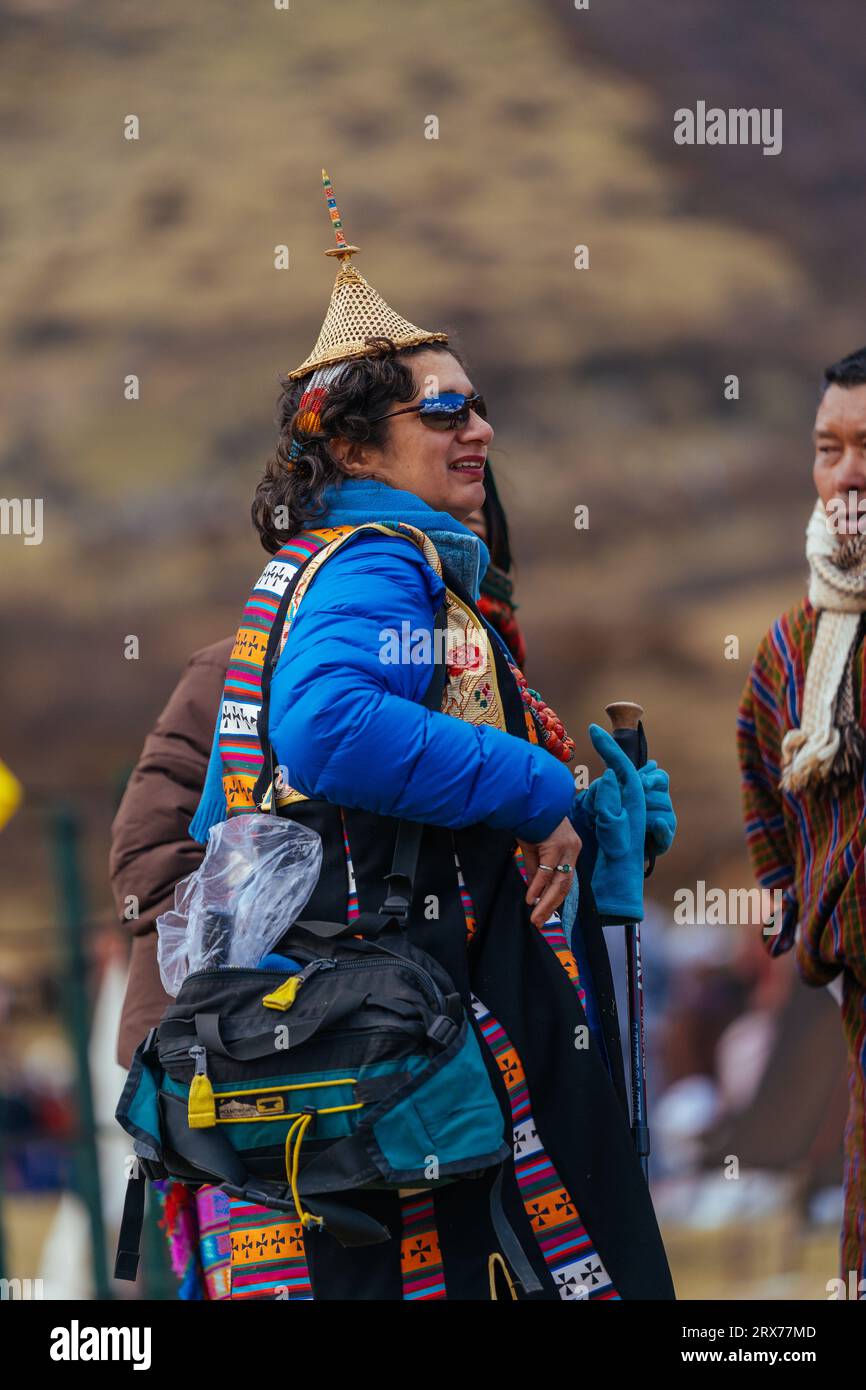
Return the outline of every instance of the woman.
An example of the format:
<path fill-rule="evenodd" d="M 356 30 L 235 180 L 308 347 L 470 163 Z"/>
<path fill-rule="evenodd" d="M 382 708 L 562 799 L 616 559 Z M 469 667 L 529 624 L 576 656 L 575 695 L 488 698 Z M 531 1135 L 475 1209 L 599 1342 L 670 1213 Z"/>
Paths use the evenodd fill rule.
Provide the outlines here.
<path fill-rule="evenodd" d="M 263 656 L 280 596 L 301 563 L 309 561 L 293 598 L 270 691 L 265 728 L 283 777 L 276 782 L 277 808 L 322 835 L 325 865 L 304 916 L 350 923 L 359 911 L 379 909 L 398 818 L 425 823 L 409 935 L 447 969 L 476 1023 L 515 1151 L 503 1185 L 503 1206 L 542 1288 L 535 1298 L 673 1298 L 668 1265 L 628 1128 L 621 1074 L 613 1080 L 597 1043 L 576 1040 L 585 1031 L 579 977 L 556 914 L 573 882 L 582 842 L 574 827 L 573 744 L 553 712 L 529 691 L 511 652 L 485 621 L 475 604 L 488 548 L 463 522 L 484 505 L 486 453 L 494 434 L 483 402 L 444 333 L 428 333 L 396 315 L 356 271 L 326 183 L 341 265 L 322 332 L 310 358 L 284 379 L 280 445 L 256 493 L 252 517 L 271 560 L 249 595 L 230 663 L 205 792 L 191 830 L 202 841 L 215 821 L 269 804 L 271 780 L 259 729 Z M 309 1234 L 282 1214 L 221 1197 L 231 1240 L 231 1297 L 489 1299 L 489 1258 L 496 1245 L 483 1182 L 461 1180 L 428 1193 L 372 1193 L 368 1205 L 392 1232 L 387 1244 L 347 1250 L 326 1233 Z M 421 706 L 431 667 L 418 658 L 444 597 L 449 627 L 448 677 L 441 713 Z"/>
<path fill-rule="evenodd" d="M 137 1045 L 160 1020 L 171 1001 L 161 983 L 157 960 L 157 917 L 173 906 L 175 884 L 199 866 L 204 849 L 189 836 L 190 817 L 199 800 L 208 765 L 211 734 L 234 644 L 233 635 L 193 655 L 147 739 L 128 783 L 111 829 L 110 878 L 119 919 L 133 931 L 129 978 L 118 1031 L 118 1062 L 128 1070 Z M 161 1224 L 166 1232 L 182 1299 L 221 1299 L 231 1296 L 231 1247 L 227 1200 L 219 1190 L 208 1185 L 193 1193 L 183 1183 L 167 1181 L 155 1184 L 162 1208 Z M 510 574 L 512 566 L 506 516 L 497 493 L 488 458 L 485 470 L 485 500 L 482 508 L 467 518 L 467 525 L 487 543 L 493 559 L 481 579 L 478 607 L 524 668 L 524 642 L 515 617 Z M 571 934 L 565 926 L 579 965 L 580 999 L 603 1053 L 605 1045 L 587 959 L 578 931 Z M 133 922 L 126 922 L 125 909 L 131 894 L 137 898 L 140 910 Z M 552 918 L 545 928 L 552 941 L 556 924 Z"/>

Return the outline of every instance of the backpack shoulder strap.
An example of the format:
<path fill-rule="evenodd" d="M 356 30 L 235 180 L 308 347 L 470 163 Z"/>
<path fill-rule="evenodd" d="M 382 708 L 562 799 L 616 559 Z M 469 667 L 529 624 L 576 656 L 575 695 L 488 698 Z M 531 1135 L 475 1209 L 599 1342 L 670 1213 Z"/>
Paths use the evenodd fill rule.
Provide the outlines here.
<path fill-rule="evenodd" d="M 402 522 L 395 526 L 379 522 L 367 522 L 348 528 L 315 551 L 298 567 L 283 592 L 271 626 L 263 664 L 261 682 L 261 702 L 257 723 L 257 731 L 264 758 L 260 774 L 253 789 L 253 800 L 256 807 L 276 813 L 274 784 L 275 766 L 268 733 L 269 719 L 270 689 L 274 673 L 292 622 L 303 597 L 319 569 L 335 551 L 361 533 L 371 530 L 391 536 L 402 534 L 405 539 L 417 545 L 427 561 L 441 575 L 441 565 L 436 551 L 423 532 Z"/>
<path fill-rule="evenodd" d="M 270 789 L 269 812 L 278 816 L 275 791 L 276 769 L 275 755 L 268 733 L 271 683 L 282 649 L 281 639 L 294 595 L 301 586 L 300 599 L 317 571 L 334 550 L 360 532 L 370 528 L 394 535 L 396 529 L 377 523 L 369 523 L 354 529 L 313 554 L 298 569 L 286 587 L 273 620 L 266 650 L 262 675 L 262 700 L 257 731 L 265 758 L 254 791 L 255 804 L 261 808 Z M 423 823 L 400 820 L 391 869 L 385 877 L 387 892 L 380 910 L 381 916 L 394 917 L 402 924 L 407 922 L 424 827 Z M 437 713 L 441 708 L 447 673 L 444 653 L 447 639 L 447 607 L 444 599 L 435 616 L 433 640 L 433 670 L 421 704 Z M 406 537 L 423 548 L 415 535 Z M 433 552 L 438 566 L 438 557 L 434 548 Z M 421 531 L 416 536 L 426 538 Z"/>

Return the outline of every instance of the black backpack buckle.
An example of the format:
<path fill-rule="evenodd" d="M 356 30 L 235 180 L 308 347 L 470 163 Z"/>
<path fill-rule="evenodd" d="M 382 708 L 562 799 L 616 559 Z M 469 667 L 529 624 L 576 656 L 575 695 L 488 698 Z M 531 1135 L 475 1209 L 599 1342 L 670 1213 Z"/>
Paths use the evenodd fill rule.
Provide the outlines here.
<path fill-rule="evenodd" d="M 378 915 L 395 919 L 400 927 L 407 925 L 409 914 L 409 906 L 404 898 L 389 896 L 378 910 Z"/>
<path fill-rule="evenodd" d="M 384 876 L 387 891 L 387 895 L 379 910 L 379 915 L 395 917 L 402 926 L 408 922 L 413 888 L 411 880 L 406 874 L 392 870 Z"/>
<path fill-rule="evenodd" d="M 459 1030 L 459 1025 L 446 1015 L 438 1015 L 429 1026 L 426 1031 L 426 1036 L 439 1046 L 446 1048 L 452 1043 Z"/>

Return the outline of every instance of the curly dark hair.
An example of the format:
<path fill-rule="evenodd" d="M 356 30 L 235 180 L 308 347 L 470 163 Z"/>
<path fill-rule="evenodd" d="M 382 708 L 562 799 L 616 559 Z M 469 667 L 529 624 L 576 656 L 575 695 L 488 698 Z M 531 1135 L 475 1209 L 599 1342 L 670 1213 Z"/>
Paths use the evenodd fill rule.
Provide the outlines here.
<path fill-rule="evenodd" d="M 347 475 L 327 449 L 327 441 L 340 435 L 352 442 L 381 447 L 387 438 L 390 421 L 373 419 L 412 399 L 417 389 L 408 360 L 420 352 L 439 351 L 451 354 L 465 369 L 463 357 L 455 346 L 436 342 L 398 349 L 390 338 L 380 337 L 364 339 L 374 349 L 370 355 L 347 364 L 336 385 L 330 390 L 321 417 L 321 431 L 311 434 L 297 430 L 295 423 L 299 402 L 313 374 L 298 380 L 279 377 L 282 393 L 277 403 L 280 434 L 274 456 L 268 460 L 250 511 L 263 548 L 271 555 L 311 524 L 326 514 L 321 493 Z M 296 438 L 304 449 L 288 468 L 291 445 Z"/>

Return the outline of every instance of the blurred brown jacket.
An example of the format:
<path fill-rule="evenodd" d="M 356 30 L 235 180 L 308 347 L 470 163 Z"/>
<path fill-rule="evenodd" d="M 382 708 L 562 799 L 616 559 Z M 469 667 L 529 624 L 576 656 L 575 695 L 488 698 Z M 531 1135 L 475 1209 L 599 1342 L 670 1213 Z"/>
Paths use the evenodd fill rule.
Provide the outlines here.
<path fill-rule="evenodd" d="M 161 1017 L 170 1000 L 162 987 L 157 960 L 156 917 L 173 906 L 175 884 L 199 867 L 205 848 L 189 837 L 188 828 L 200 798 L 209 759 L 215 721 L 234 639 L 229 637 L 193 654 L 152 731 L 148 734 L 112 824 L 109 871 L 116 912 L 133 933 L 130 972 L 118 1032 L 117 1061 L 128 1069 L 135 1049 Z M 125 914 L 129 897 L 138 898 L 137 915 L 128 920 Z"/>

